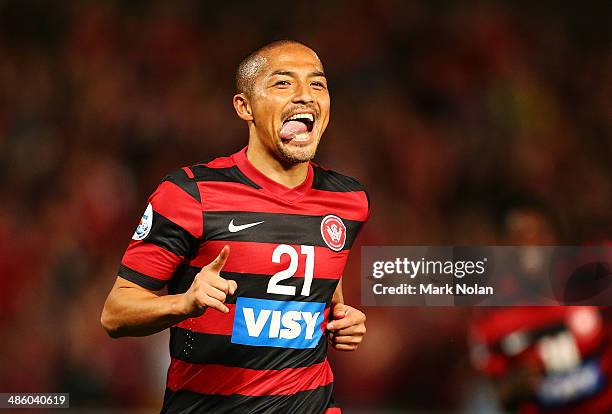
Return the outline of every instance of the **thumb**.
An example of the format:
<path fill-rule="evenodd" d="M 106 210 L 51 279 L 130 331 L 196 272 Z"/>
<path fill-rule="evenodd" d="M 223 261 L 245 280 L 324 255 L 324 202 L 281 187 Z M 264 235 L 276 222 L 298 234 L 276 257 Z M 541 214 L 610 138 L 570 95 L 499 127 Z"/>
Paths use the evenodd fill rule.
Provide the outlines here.
<path fill-rule="evenodd" d="M 225 245 L 222 249 L 218 256 L 207 266 L 209 270 L 215 271 L 216 272 L 220 272 L 225 264 L 229 255 L 230 249 L 228 245 Z"/>
<path fill-rule="evenodd" d="M 337 303 L 333 310 L 334 319 L 339 319 L 343 318 L 348 314 L 349 308 L 349 307 L 341 303 Z"/>

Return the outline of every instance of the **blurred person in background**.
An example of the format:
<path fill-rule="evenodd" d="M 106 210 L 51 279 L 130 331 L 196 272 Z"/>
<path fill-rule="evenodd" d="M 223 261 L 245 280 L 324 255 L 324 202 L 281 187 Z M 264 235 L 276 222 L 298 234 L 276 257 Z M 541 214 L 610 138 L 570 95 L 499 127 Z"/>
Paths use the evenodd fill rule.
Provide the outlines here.
<path fill-rule="evenodd" d="M 505 411 L 527 414 L 563 414 L 567 413 L 604 414 L 612 411 L 612 322 L 608 309 L 591 306 L 542 306 L 538 307 L 517 307 L 480 309 L 475 311 L 470 332 L 472 362 L 477 369 L 487 375 L 493 382 L 500 407 Z M 541 277 L 545 277 L 538 269 L 538 264 L 545 265 L 546 259 L 538 259 L 538 246 L 551 246 L 562 240 L 561 227 L 554 211 L 543 202 L 531 197 L 519 197 L 505 206 L 498 218 L 501 244 L 513 246 L 526 246 L 516 258 L 517 269 Z M 533 284 L 528 278 L 516 281 L 516 284 Z M 514 301 L 527 299 L 520 293 L 514 297 Z"/>
<path fill-rule="evenodd" d="M 355 351 L 365 333 L 365 314 L 344 303 L 341 279 L 350 248 L 370 211 L 368 195 L 356 180 L 311 163 L 329 120 L 330 98 L 321 60 L 312 49 L 295 41 L 278 41 L 258 49 L 240 63 L 237 73 L 237 92 L 233 101 L 237 115 L 248 124 L 248 146 L 237 153 L 203 164 L 186 167 L 167 176 L 152 196 L 122 260 L 118 276 L 104 307 L 101 322 L 111 337 L 150 335 L 171 327 L 170 351 L 171 358 L 162 412 L 321 413 L 340 413 L 332 395 L 333 377 L 327 358 L 328 340 L 336 350 Z M 168 295 L 155 294 L 167 284 Z"/>

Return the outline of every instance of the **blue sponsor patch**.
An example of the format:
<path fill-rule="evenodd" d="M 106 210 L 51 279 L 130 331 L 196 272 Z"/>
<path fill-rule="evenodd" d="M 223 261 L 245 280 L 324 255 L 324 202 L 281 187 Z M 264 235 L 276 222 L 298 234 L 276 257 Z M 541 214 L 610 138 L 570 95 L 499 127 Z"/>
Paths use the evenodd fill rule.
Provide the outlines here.
<path fill-rule="evenodd" d="M 321 325 L 324 315 L 325 303 L 315 302 L 279 301 L 239 297 L 236 302 L 234 322 L 231 341 L 232 343 L 245 345 L 303 349 L 316 347 L 322 335 Z"/>
<path fill-rule="evenodd" d="M 551 407 L 565 405 L 586 397 L 590 396 L 598 392 L 602 389 L 605 382 L 599 365 L 599 361 L 595 359 L 586 362 L 582 365 L 573 370 L 566 373 L 551 374 L 545 377 L 541 384 L 537 395 L 540 402 L 547 407 Z"/>

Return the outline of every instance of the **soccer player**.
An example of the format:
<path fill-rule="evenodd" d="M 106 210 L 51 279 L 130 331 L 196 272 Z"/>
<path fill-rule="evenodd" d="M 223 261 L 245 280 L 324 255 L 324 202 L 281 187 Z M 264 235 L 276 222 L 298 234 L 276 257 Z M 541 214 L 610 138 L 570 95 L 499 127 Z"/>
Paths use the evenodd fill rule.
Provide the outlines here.
<path fill-rule="evenodd" d="M 472 362 L 476 368 L 492 380 L 500 406 L 506 412 L 517 412 L 523 414 L 604 414 L 612 412 L 612 319 L 609 307 L 575 306 L 543 306 L 539 307 L 508 307 L 488 308 L 476 313 L 471 325 Z M 553 210 L 541 201 L 528 197 L 521 197 L 513 201 L 499 215 L 500 242 L 509 245 L 554 245 L 560 241 L 560 227 Z"/>
<path fill-rule="evenodd" d="M 237 72 L 237 93 L 232 99 L 237 115 L 248 124 L 248 146 L 231 156 L 218 158 L 206 164 L 185 167 L 168 175 L 149 199 L 145 212 L 123 257 L 116 280 L 103 309 L 101 323 L 111 337 L 150 335 L 170 327 L 170 363 L 162 412 L 233 413 L 340 413 L 332 396 L 333 376 L 327 358 L 328 340 L 337 350 L 355 350 L 365 334 L 365 314 L 343 303 L 342 274 L 351 247 L 370 210 L 368 195 L 357 181 L 311 162 L 329 120 L 330 99 L 322 64 L 315 51 L 296 41 L 279 41 L 263 47 L 242 60 Z M 167 285 L 168 295 L 154 293 Z"/>

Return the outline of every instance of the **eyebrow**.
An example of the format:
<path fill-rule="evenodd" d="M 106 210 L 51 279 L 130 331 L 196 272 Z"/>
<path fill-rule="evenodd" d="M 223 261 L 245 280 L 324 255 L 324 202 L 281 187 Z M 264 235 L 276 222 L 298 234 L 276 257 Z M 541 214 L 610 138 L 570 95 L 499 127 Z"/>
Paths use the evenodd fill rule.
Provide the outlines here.
<path fill-rule="evenodd" d="M 270 74 L 270 77 L 277 75 L 282 75 L 286 76 L 297 77 L 296 73 L 291 71 L 283 70 L 276 70 Z M 325 77 L 325 75 L 323 71 L 319 70 L 315 70 L 315 71 L 309 73 L 310 78 L 311 77 Z"/>

